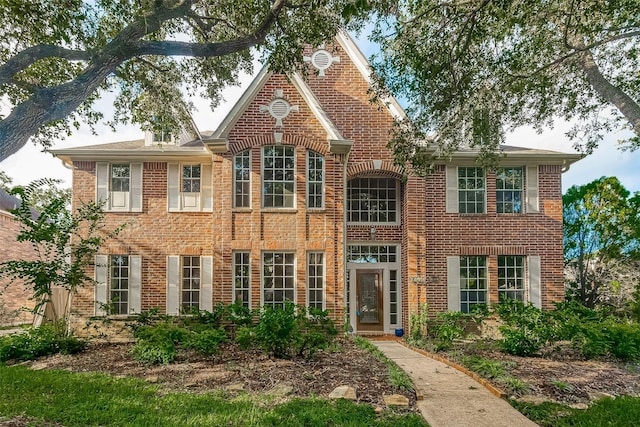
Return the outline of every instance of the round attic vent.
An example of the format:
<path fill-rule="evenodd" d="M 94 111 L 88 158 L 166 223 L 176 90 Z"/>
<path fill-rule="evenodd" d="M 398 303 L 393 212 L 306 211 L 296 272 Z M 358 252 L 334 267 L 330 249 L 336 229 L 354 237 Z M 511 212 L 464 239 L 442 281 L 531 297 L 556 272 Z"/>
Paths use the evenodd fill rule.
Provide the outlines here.
<path fill-rule="evenodd" d="M 288 115 L 290 111 L 290 107 L 287 101 L 283 99 L 274 99 L 269 106 L 269 111 L 272 116 L 277 119 L 282 120 Z"/>
<path fill-rule="evenodd" d="M 330 67 L 332 63 L 332 56 L 327 50 L 321 49 L 313 53 L 311 60 L 312 65 L 319 70 L 323 71 Z"/>

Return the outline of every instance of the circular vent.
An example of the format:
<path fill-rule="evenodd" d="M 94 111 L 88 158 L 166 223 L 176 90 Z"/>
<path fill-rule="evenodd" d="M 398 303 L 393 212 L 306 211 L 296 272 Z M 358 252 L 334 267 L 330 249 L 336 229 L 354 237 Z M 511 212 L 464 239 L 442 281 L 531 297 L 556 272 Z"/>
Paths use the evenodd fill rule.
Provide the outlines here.
<path fill-rule="evenodd" d="M 281 99 L 277 99 L 272 101 L 269 107 L 270 114 L 277 119 L 284 119 L 288 114 L 290 110 L 290 107 L 286 100 Z"/>
<path fill-rule="evenodd" d="M 326 70 L 331 65 L 332 61 L 332 56 L 328 51 L 324 50 L 319 50 L 312 54 L 311 62 L 313 66 L 320 70 Z"/>

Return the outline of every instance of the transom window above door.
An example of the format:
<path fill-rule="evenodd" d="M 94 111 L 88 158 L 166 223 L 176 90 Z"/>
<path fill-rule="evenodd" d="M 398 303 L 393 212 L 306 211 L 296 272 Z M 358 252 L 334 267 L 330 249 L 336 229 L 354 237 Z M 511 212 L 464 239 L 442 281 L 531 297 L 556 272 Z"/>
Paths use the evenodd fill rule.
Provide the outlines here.
<path fill-rule="evenodd" d="M 348 221 L 358 223 L 391 223 L 396 224 L 399 220 L 399 204 L 398 200 L 399 192 L 399 184 L 397 180 L 389 178 L 369 177 L 351 179 L 348 183 L 347 195 L 348 211 Z"/>

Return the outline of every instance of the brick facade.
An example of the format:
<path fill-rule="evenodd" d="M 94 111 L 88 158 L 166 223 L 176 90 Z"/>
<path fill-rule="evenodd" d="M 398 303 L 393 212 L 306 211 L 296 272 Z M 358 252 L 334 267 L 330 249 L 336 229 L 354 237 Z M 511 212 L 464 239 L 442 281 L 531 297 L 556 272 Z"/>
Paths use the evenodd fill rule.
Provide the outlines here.
<path fill-rule="evenodd" d="M 488 171 L 486 179 L 486 213 L 470 215 L 446 212 L 445 164 L 438 166 L 429 179 L 402 175 L 386 146 L 394 116 L 388 108 L 369 104 L 368 82 L 351 51 L 344 40 L 330 51 L 341 60 L 329 66 L 324 77 L 311 75 L 304 83 L 313 95 L 312 101 L 295 83 L 281 75 L 269 75 L 242 108 L 235 111 L 224 132 L 215 135 L 226 147 L 203 153 L 201 161 L 212 163 L 213 212 L 167 212 L 167 161 L 181 161 L 181 146 L 159 150 L 141 146 L 129 156 L 123 145 L 96 146 L 93 152 L 71 149 L 57 151 L 57 155 L 74 165 L 74 204 L 96 197 L 96 160 L 116 162 L 144 158 L 142 178 L 142 212 L 107 213 L 107 224 L 111 229 L 127 221 L 125 231 L 107 245 L 101 253 L 141 255 L 141 310 L 167 306 L 167 257 L 179 255 L 213 256 L 213 302 L 233 302 L 233 257 L 236 250 L 250 253 L 251 307 L 259 307 L 263 299 L 262 278 L 262 258 L 265 251 L 279 251 L 295 254 L 295 302 L 307 303 L 307 255 L 311 250 L 324 253 L 324 306 L 340 324 L 346 318 L 353 328 L 389 333 L 396 327 L 408 328 L 410 315 L 426 302 L 431 313 L 448 310 L 447 257 L 470 255 L 487 256 L 488 263 L 489 303 L 497 302 L 497 256 L 502 255 L 539 256 L 542 306 L 549 309 L 553 301 L 563 300 L 561 182 L 562 162 L 557 155 L 546 164 L 542 153 L 521 154 L 518 165 L 538 168 L 539 213 L 496 214 L 495 175 Z M 377 177 L 393 179 L 398 189 L 398 223 L 347 223 L 345 191 L 350 178 Z M 262 208 L 262 171 L 264 147 L 276 145 L 295 147 L 295 202 L 292 208 Z M 384 327 L 370 329 L 355 318 L 360 314 L 357 283 L 362 272 L 376 274 L 384 293 L 380 300 L 386 312 L 393 303 L 397 305 L 399 319 L 393 323 L 385 312 Z M 311 150 L 324 156 L 324 206 L 320 209 L 306 208 L 307 151 Z M 250 157 L 250 207 L 234 207 L 234 156 L 248 149 Z M 397 247 L 397 261 L 377 264 L 346 259 L 349 245 Z M 84 289 L 75 297 L 74 308 L 86 317 L 95 314 L 94 289 Z M 345 140 L 353 141 L 349 154 L 332 152 L 327 131 L 333 125 Z M 284 99 L 292 107 L 280 126 L 265 108 L 275 99 Z M 398 295 L 390 298 L 390 275 L 397 274 Z M 327 116 L 322 118 L 310 104 L 317 102 Z M 467 156 L 459 164 L 470 164 Z M 350 313 L 344 313 L 349 299 Z"/>

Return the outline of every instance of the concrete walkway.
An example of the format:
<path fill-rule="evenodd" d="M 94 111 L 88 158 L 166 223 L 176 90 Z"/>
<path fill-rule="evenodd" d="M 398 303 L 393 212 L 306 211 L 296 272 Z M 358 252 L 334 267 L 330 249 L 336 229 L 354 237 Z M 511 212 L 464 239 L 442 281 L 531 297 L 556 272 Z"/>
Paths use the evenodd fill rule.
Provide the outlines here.
<path fill-rule="evenodd" d="M 407 372 L 413 381 L 419 395 L 423 395 L 423 400 L 417 401 L 417 406 L 424 417 L 431 427 L 533 427 L 538 426 L 513 408 L 504 400 L 497 397 L 473 379 L 452 367 L 411 350 L 394 341 L 372 341 L 386 356 Z"/>

